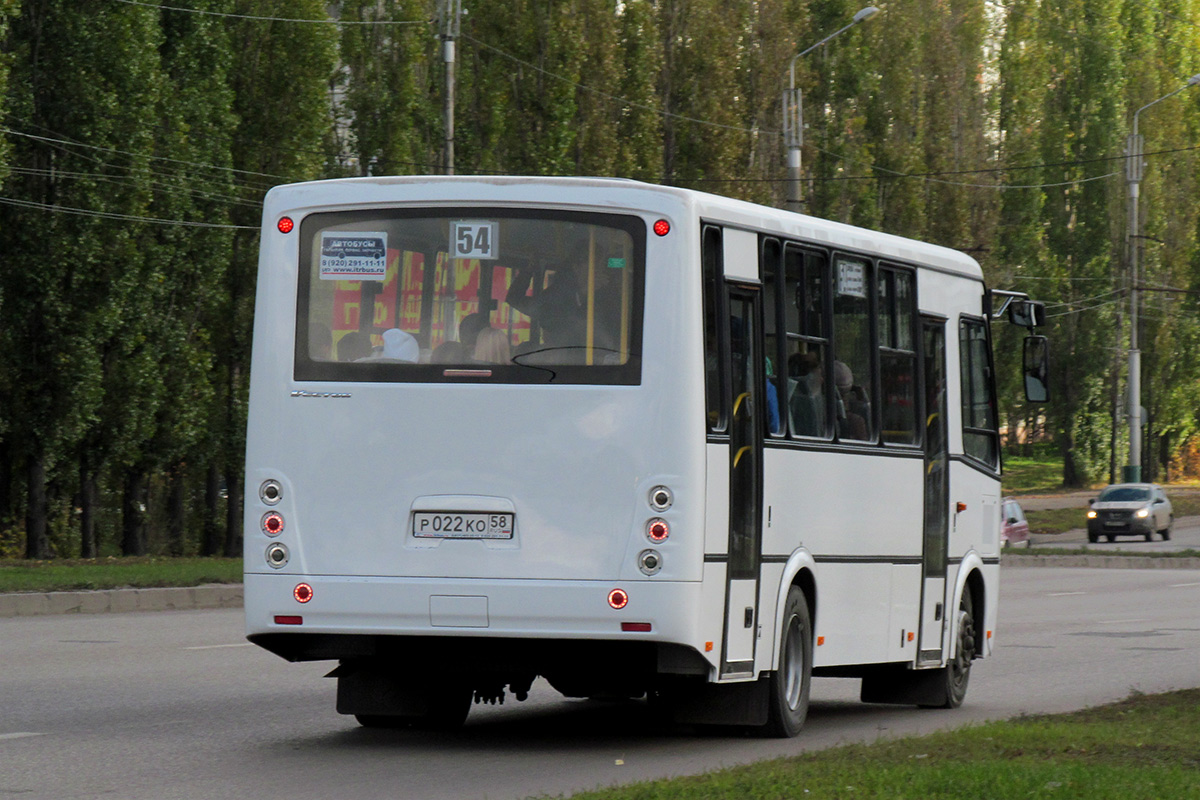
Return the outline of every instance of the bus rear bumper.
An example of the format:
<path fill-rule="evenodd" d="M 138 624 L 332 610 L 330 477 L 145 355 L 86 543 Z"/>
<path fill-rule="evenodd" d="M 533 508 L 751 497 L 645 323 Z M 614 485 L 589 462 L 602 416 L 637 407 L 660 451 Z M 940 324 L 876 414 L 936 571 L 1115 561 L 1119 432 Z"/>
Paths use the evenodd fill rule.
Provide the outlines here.
<path fill-rule="evenodd" d="M 350 658 L 366 655 L 362 648 L 378 648 L 378 637 L 471 638 L 519 640 L 597 640 L 672 643 L 703 653 L 720 631 L 701 631 L 701 582 L 432 579 L 327 576 L 246 573 L 244 590 L 247 636 L 255 642 L 291 660 Z M 614 589 L 622 589 L 628 598 L 623 607 L 613 608 L 608 597 Z M 271 642 L 310 642 L 310 645 L 290 645 L 285 653 Z M 295 588 L 302 583 L 311 588 L 309 600 L 299 602 L 310 593 Z"/>

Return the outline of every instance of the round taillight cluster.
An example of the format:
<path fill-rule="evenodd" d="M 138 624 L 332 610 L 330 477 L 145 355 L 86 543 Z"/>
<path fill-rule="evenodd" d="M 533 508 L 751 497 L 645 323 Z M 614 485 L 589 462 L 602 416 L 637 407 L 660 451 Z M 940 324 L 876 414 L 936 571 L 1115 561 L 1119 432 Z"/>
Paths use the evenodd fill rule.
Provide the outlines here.
<path fill-rule="evenodd" d="M 289 216 L 282 216 L 277 223 L 277 228 L 281 233 L 286 234 L 290 233 L 294 228 L 294 222 Z"/>
<path fill-rule="evenodd" d="M 608 602 L 611 608 L 618 610 L 622 609 L 629 603 L 629 597 L 626 591 L 619 588 L 615 588 L 608 594 Z"/>
<path fill-rule="evenodd" d="M 649 540 L 657 544 L 664 542 L 669 538 L 670 532 L 669 526 L 667 522 L 660 518 L 653 518 L 647 524 L 646 531 L 646 535 Z"/>
<path fill-rule="evenodd" d="M 662 564 L 663 560 L 661 554 L 654 550 L 644 550 L 639 554 L 638 561 L 639 568 L 642 573 L 649 576 L 656 574 L 662 569 Z"/>
<path fill-rule="evenodd" d="M 284 517 L 278 511 L 271 511 L 263 515 L 261 522 L 261 526 L 264 533 L 269 536 L 274 537 L 279 535 L 283 532 L 285 525 Z"/>
<path fill-rule="evenodd" d="M 259 496 L 263 503 L 269 506 L 273 506 L 280 502 L 283 496 L 283 491 L 282 486 L 277 480 L 266 480 L 260 487 Z"/>
<path fill-rule="evenodd" d="M 293 594 L 296 601 L 302 604 L 307 603 L 313 598 L 313 590 L 310 584 L 304 583 L 299 583 L 294 589 Z"/>
<path fill-rule="evenodd" d="M 670 223 L 664 219 L 658 219 L 653 225 L 653 231 L 657 236 L 662 237 L 667 235 L 671 229 Z"/>

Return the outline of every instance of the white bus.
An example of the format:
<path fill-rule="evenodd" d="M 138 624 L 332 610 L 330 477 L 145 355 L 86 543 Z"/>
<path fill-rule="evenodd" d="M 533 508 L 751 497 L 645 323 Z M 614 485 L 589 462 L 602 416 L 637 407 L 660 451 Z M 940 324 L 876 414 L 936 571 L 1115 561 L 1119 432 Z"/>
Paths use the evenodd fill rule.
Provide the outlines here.
<path fill-rule="evenodd" d="M 337 660 L 337 709 L 369 726 L 461 724 L 474 702 L 525 698 L 538 675 L 565 696 L 649 696 L 681 721 L 766 726 L 773 735 L 795 736 L 805 719 L 811 675 L 860 677 L 864 701 L 956 707 L 964 698 L 972 661 L 993 651 L 999 566 L 999 449 L 989 328 L 993 300 L 973 259 L 940 247 L 708 194 L 623 180 L 568 178 L 385 177 L 304 183 L 273 188 L 265 202 L 254 333 L 246 467 L 245 610 L 249 640 L 291 661 Z M 1013 320 L 1032 328 L 1039 305 L 1004 292 Z"/>

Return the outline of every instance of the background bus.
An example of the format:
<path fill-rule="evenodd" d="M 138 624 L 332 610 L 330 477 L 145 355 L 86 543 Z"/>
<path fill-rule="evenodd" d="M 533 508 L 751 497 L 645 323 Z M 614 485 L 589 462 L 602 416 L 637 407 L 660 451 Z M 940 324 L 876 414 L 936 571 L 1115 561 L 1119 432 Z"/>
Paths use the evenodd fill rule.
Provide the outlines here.
<path fill-rule="evenodd" d="M 863 700 L 954 707 L 963 701 L 972 660 L 992 652 L 999 565 L 999 449 L 989 328 L 992 300 L 974 260 L 943 248 L 697 192 L 603 179 L 413 177 L 339 180 L 277 187 L 266 197 L 254 335 L 246 472 L 245 605 L 249 640 L 291 660 L 338 659 L 338 709 L 367 725 L 460 725 L 472 702 L 524 696 L 539 675 L 566 696 L 651 696 L 681 720 L 767 726 L 776 735 L 794 735 L 803 724 L 812 674 L 863 678 Z M 1033 327 L 1038 305 L 1009 296 L 1015 321 Z M 1037 337 L 1028 374 L 1045 376 L 1044 341 Z"/>

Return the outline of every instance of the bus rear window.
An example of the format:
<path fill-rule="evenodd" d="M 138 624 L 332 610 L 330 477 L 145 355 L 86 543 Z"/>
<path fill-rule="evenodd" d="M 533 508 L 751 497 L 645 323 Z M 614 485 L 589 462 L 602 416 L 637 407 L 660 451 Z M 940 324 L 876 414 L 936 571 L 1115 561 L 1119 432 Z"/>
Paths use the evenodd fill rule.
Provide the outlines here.
<path fill-rule="evenodd" d="M 645 222 L 635 216 L 472 208 L 448 210 L 336 212 L 310 215 L 302 222 L 294 377 L 298 380 L 427 382 L 462 381 L 638 384 L 640 379 Z"/>

